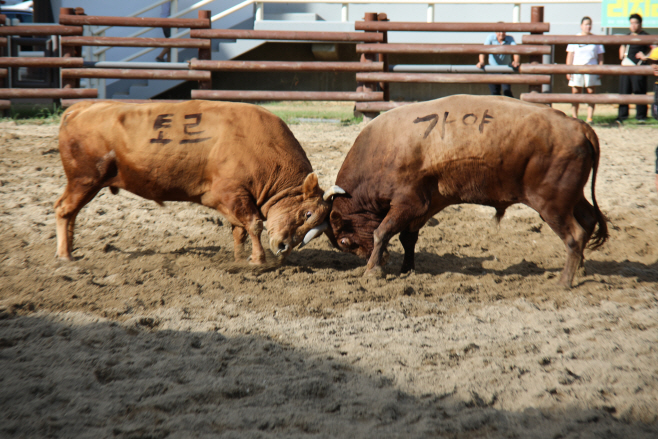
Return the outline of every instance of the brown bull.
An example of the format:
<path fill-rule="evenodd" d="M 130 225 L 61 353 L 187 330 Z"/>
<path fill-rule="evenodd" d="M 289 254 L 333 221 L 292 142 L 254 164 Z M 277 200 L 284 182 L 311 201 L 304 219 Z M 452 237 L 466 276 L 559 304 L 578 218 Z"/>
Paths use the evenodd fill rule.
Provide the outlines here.
<path fill-rule="evenodd" d="M 597 136 L 588 125 L 545 106 L 525 103 L 510 98 L 459 95 L 410 105 L 386 113 L 367 125 L 355 141 L 338 174 L 336 183 L 348 193 L 334 200 L 327 233 L 334 246 L 368 259 L 366 274 L 382 272 L 383 258 L 390 239 L 398 233 L 405 252 L 401 272 L 414 269 L 414 250 L 420 228 L 433 216 L 449 205 L 464 203 L 480 204 L 495 207 L 498 221 L 511 204 L 522 203 L 536 210 L 566 245 L 567 260 L 559 283 L 570 286 L 576 271 L 583 258 L 583 251 L 593 234 L 592 248 L 600 247 L 608 238 L 606 220 L 596 203 L 595 184 L 600 152 Z M 591 169 L 592 173 L 591 193 L 593 205 L 584 197 L 584 188 Z"/>
<path fill-rule="evenodd" d="M 102 188 L 109 187 L 114 194 L 123 189 L 161 204 L 166 201 L 189 201 L 216 209 L 232 224 L 236 261 L 242 256 L 247 235 L 252 239 L 251 263 L 259 264 L 265 263 L 265 254 L 259 239 L 266 219 L 272 251 L 283 258 L 308 234 L 314 236 L 330 210 L 331 189 L 324 197 L 307 156 L 289 129 L 281 119 L 260 107 L 247 104 L 191 101 L 177 104 L 129 104 L 114 102 L 86 102 L 75 104 L 63 114 L 59 136 L 59 148 L 68 183 L 64 192 L 55 204 L 57 235 L 57 257 L 71 261 L 75 219 L 81 208 L 92 200 Z"/>

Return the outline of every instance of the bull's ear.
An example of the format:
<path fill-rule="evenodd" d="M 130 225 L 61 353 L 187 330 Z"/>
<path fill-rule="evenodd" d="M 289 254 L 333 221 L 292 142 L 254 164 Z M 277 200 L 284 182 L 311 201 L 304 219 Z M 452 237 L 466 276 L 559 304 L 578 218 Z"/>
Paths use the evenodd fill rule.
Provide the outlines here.
<path fill-rule="evenodd" d="M 343 221 L 342 217 L 340 213 L 332 210 L 330 214 L 330 222 L 334 230 L 341 230 L 343 227 Z"/>
<path fill-rule="evenodd" d="M 317 177 L 315 173 L 311 173 L 307 175 L 303 184 L 303 199 L 305 200 L 312 197 L 318 197 L 322 196 L 323 192 L 319 186 Z"/>

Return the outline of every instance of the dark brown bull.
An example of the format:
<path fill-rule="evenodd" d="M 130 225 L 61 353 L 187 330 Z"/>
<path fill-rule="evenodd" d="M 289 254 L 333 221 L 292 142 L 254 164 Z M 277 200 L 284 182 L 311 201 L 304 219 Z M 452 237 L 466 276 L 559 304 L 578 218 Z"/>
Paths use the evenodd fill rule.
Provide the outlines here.
<path fill-rule="evenodd" d="M 71 261 L 75 219 L 81 208 L 93 199 L 102 188 L 107 187 L 116 194 L 120 188 L 161 204 L 165 201 L 189 201 L 216 209 L 232 224 L 236 260 L 241 258 L 247 233 L 252 241 L 251 264 L 265 263 L 265 255 L 259 239 L 266 219 L 272 251 L 283 258 L 297 245 L 310 240 L 324 223 L 330 208 L 331 189 L 324 196 L 307 156 L 289 129 L 281 119 L 260 107 L 247 104 L 190 101 L 177 104 L 129 104 L 114 102 L 84 102 L 73 105 L 63 114 L 59 136 L 59 147 L 63 165 L 68 181 L 65 191 L 55 204 L 57 231 L 57 257 Z"/>
<path fill-rule="evenodd" d="M 348 193 L 334 200 L 327 233 L 334 246 L 368 259 L 366 274 L 381 273 L 384 253 L 391 238 L 398 233 L 405 252 L 401 272 L 414 269 L 414 250 L 420 228 L 433 216 L 449 205 L 464 203 L 480 204 L 495 207 L 498 221 L 511 204 L 522 203 L 536 210 L 566 245 L 567 260 L 559 283 L 569 286 L 583 257 L 583 250 L 592 236 L 591 248 L 599 248 L 608 238 L 606 220 L 596 203 L 595 184 L 600 152 L 597 136 L 590 126 L 543 105 L 528 104 L 506 97 L 456 95 L 451 97 L 406 106 L 386 113 L 368 124 L 355 141 L 338 174 L 336 183 Z M 591 193 L 593 205 L 584 197 L 584 188 L 591 169 L 592 173 Z"/>

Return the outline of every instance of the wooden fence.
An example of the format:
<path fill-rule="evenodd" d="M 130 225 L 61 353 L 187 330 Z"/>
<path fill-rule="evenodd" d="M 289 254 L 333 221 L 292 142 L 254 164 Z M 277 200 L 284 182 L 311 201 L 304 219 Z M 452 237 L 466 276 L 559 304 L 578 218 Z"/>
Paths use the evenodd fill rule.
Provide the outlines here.
<path fill-rule="evenodd" d="M 200 11 L 196 19 L 86 16 L 81 8 L 61 8 L 59 25 L 0 26 L 0 50 L 8 45 L 10 38 L 26 36 L 56 36 L 59 52 L 57 57 L 10 57 L 0 51 L 0 110 L 10 107 L 9 99 L 37 97 L 59 99 L 64 107 L 83 99 L 98 98 L 98 91 L 94 88 L 80 88 L 80 78 L 117 78 L 198 81 L 198 89 L 190 92 L 191 99 L 232 100 L 331 100 L 354 101 L 356 110 L 369 115 L 410 103 L 390 101 L 389 83 L 448 83 L 527 84 L 530 92 L 521 94 L 521 100 L 545 103 L 607 103 L 650 104 L 651 96 L 609 94 L 577 95 L 561 93 L 541 93 L 542 85 L 551 84 L 553 76 L 571 73 L 586 73 L 604 75 L 652 75 L 651 66 L 590 65 L 586 66 L 542 64 L 542 58 L 552 53 L 553 45 L 575 43 L 614 45 L 623 44 L 658 44 L 658 35 L 634 36 L 599 36 L 543 35 L 550 30 L 550 24 L 543 21 L 543 6 L 532 7 L 531 23 L 442 23 L 392 22 L 383 14 L 367 13 L 363 21 L 355 22 L 355 32 L 318 32 L 211 29 L 210 11 Z M 251 39 L 292 42 L 330 42 L 355 44 L 359 61 L 212 61 L 210 51 L 212 39 Z M 240 90 L 212 90 L 212 72 L 232 72 L 252 72 L 354 72 L 357 85 L 356 90 L 312 91 Z M 433 70 L 430 64 L 424 72 L 405 71 L 404 66 L 389 65 L 388 56 L 394 54 L 493 54 L 522 54 L 530 59 L 515 71 L 503 74 L 488 68 L 475 73 L 459 73 Z M 81 56 L 83 46 L 194 48 L 199 55 L 181 68 L 173 68 L 171 63 L 101 63 L 85 62 Z M 409 44 L 388 42 L 389 32 L 526 32 L 520 45 L 496 46 L 474 44 Z M 190 28 L 190 38 L 164 38 L 83 36 L 84 25 Z M 22 68 L 58 68 L 60 88 L 2 88 L 10 75 L 10 69 Z M 133 99 L 126 102 L 144 102 Z M 123 64 L 113 68 L 110 64 Z"/>

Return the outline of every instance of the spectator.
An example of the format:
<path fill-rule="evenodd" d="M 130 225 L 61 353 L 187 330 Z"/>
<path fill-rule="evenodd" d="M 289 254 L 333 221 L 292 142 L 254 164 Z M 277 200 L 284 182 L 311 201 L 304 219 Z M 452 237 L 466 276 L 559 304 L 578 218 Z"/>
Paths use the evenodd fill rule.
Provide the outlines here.
<path fill-rule="evenodd" d="M 621 45 L 619 51 L 619 57 L 622 61 L 621 65 L 636 65 L 641 64 L 646 59 L 646 55 L 650 50 L 650 46 L 646 45 L 634 45 Z M 643 75 L 621 75 L 620 79 L 619 94 L 638 94 L 644 95 L 647 91 L 647 78 Z M 648 35 L 642 28 L 642 17 L 638 14 L 633 14 L 629 16 L 630 28 L 630 32 L 626 35 Z M 627 104 L 619 104 L 617 122 L 622 123 L 629 117 L 629 108 Z M 647 116 L 647 105 L 642 105 L 638 104 L 636 107 L 636 120 L 641 121 L 646 120 Z"/>
<path fill-rule="evenodd" d="M 646 59 L 652 66 L 654 76 L 656 76 L 656 80 L 654 86 L 654 102 L 652 106 L 652 113 L 654 118 L 658 120 L 658 47 L 654 47 Z M 655 182 L 656 186 L 656 190 L 658 191 L 658 146 L 656 149 L 656 178 Z"/>
<path fill-rule="evenodd" d="M 161 52 L 156 58 L 156 61 L 160 62 L 171 61 L 171 48 L 165 47 Z M 163 18 L 167 18 L 170 16 L 171 4 L 169 1 L 161 5 L 161 12 L 160 16 Z M 170 38 L 171 34 L 171 27 L 164 27 L 162 28 L 165 38 Z"/>
<path fill-rule="evenodd" d="M 516 69 L 520 63 L 520 56 L 517 54 L 512 55 L 506 54 L 489 54 L 488 61 L 491 66 L 510 66 Z M 514 38 L 510 36 L 506 36 L 506 32 L 497 32 L 488 36 L 484 44 L 487 45 L 516 45 Z M 510 84 L 489 84 L 490 91 L 492 95 L 500 95 L 502 90 L 502 94 L 509 97 L 513 97 Z M 479 68 L 483 68 L 485 65 L 485 55 L 480 53 L 478 63 L 475 65 Z"/>
<path fill-rule="evenodd" d="M 567 47 L 567 65 L 602 65 L 604 49 L 602 45 L 598 44 L 569 44 Z M 593 94 L 595 87 L 601 85 L 599 75 L 589 74 L 567 74 L 568 84 L 572 89 L 573 94 L 581 94 L 585 88 L 588 94 Z M 586 16 L 581 19 L 581 33 L 577 35 L 591 35 L 592 22 L 591 18 Z M 595 104 L 588 104 L 587 122 L 592 123 Z M 579 105 L 578 103 L 572 103 L 572 116 L 577 119 Z"/>
<path fill-rule="evenodd" d="M 653 73 L 657 78 L 654 85 L 654 102 L 652 106 L 652 114 L 654 119 L 658 119 L 658 47 L 654 47 L 651 51 L 647 58 L 647 62 L 652 65 Z"/>

